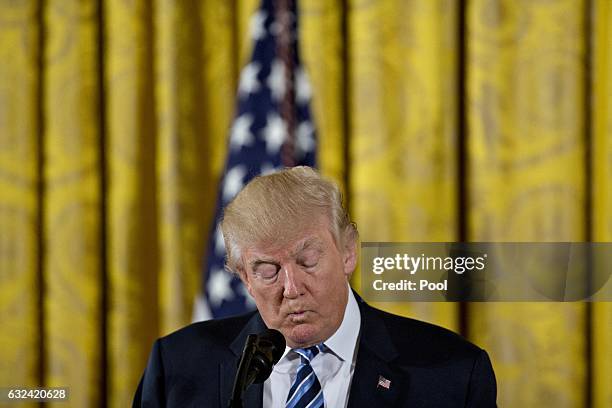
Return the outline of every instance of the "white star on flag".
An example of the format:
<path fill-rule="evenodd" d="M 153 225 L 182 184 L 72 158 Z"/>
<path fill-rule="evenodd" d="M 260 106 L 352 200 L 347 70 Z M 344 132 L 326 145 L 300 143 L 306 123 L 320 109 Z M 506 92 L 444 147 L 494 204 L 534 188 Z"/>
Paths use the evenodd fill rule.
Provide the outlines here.
<path fill-rule="evenodd" d="M 239 90 L 239 94 L 242 96 L 250 94 L 255 92 L 260 89 L 260 84 L 258 80 L 257 76 L 261 68 L 257 62 L 252 62 L 243 68 L 240 77 Z"/>
<path fill-rule="evenodd" d="M 260 172 L 263 175 L 267 175 L 275 172 L 277 170 L 276 169 L 271 162 L 266 162 L 261 165 Z"/>
<path fill-rule="evenodd" d="M 266 149 L 268 154 L 273 154 L 278 153 L 286 137 L 286 125 L 283 119 L 277 113 L 272 113 L 267 116 L 267 122 L 266 126 L 262 131 L 262 135 L 266 142 Z"/>
<path fill-rule="evenodd" d="M 312 90 L 307 76 L 305 72 L 301 67 L 296 72 L 295 77 L 296 95 L 296 99 L 297 103 L 302 105 L 306 104 L 310 101 L 312 94 Z"/>
<path fill-rule="evenodd" d="M 310 152 L 314 149 L 315 145 L 314 134 L 314 128 L 310 121 L 303 121 L 298 127 L 296 131 L 296 141 L 297 147 L 299 152 L 304 153 Z"/>
<path fill-rule="evenodd" d="M 223 192 L 223 198 L 225 202 L 229 202 L 243 187 L 243 180 L 246 174 L 246 168 L 244 165 L 240 165 L 234 167 L 227 172 L 224 185 Z"/>
<path fill-rule="evenodd" d="M 272 94 L 273 100 L 280 101 L 283 97 L 285 93 L 286 87 L 285 68 L 283 63 L 280 59 L 275 59 L 272 66 L 267 82 Z"/>
<path fill-rule="evenodd" d="M 223 234 L 220 227 L 218 225 L 215 231 L 215 253 L 219 256 L 224 256 L 225 254 L 225 248 Z"/>
<path fill-rule="evenodd" d="M 220 305 L 223 300 L 228 300 L 234 298 L 234 293 L 231 288 L 230 284 L 231 284 L 232 275 L 221 269 L 213 269 L 208 283 L 209 287 L 209 302 L 214 306 Z"/>
<path fill-rule="evenodd" d="M 259 10 L 250 18 L 249 28 L 252 39 L 256 41 L 261 39 L 266 35 L 265 22 L 267 17 L 267 13 L 263 10 Z"/>
<path fill-rule="evenodd" d="M 236 119 L 231 129 L 230 142 L 230 146 L 232 150 L 237 150 L 244 146 L 248 145 L 252 145 L 254 141 L 254 137 L 251 133 L 250 128 L 253 122 L 253 115 L 249 114 L 244 114 Z"/>

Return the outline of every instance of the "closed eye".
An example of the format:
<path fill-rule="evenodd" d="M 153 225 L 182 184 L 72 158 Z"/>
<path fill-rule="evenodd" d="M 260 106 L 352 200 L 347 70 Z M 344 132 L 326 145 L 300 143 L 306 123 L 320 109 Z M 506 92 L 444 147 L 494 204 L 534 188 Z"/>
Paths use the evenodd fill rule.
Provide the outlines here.
<path fill-rule="evenodd" d="M 297 264 L 305 268 L 309 269 L 313 268 L 317 266 L 322 255 L 322 251 L 318 248 L 306 248 L 296 257 Z"/>
<path fill-rule="evenodd" d="M 301 266 L 307 268 L 313 268 L 317 266 L 319 262 L 319 257 L 317 256 L 318 257 L 313 257 L 301 259 L 299 259 L 297 263 Z"/>
<path fill-rule="evenodd" d="M 275 278 L 280 270 L 280 265 L 272 263 L 262 262 L 263 263 L 258 263 L 254 266 L 253 271 L 256 276 L 260 277 L 265 280 L 271 280 Z"/>

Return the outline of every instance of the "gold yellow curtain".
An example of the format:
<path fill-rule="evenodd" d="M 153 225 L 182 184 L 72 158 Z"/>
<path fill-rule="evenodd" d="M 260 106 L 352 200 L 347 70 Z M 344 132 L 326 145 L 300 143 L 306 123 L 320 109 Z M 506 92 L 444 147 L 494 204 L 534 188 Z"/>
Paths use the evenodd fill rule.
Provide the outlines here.
<path fill-rule="evenodd" d="M 248 21 L 260 1 L 86 0 L 0 0 L 0 331 L 0 386 L 70 386 L 70 407 L 128 406 L 154 339 L 188 323 L 199 286 L 203 251 L 215 203 L 216 184 L 224 162 L 227 131 L 234 107 L 238 72 L 249 55 Z M 612 241 L 612 5 L 609 0 L 415 0 L 343 1 L 307 0 L 300 2 L 301 50 L 314 90 L 313 108 L 319 131 L 318 159 L 323 172 L 341 182 L 364 241 L 441 241 L 464 240 L 517 241 Z M 582 304 L 387 304 L 378 307 L 440 324 L 462 333 L 489 351 L 498 376 L 499 406 L 609 407 L 612 403 L 612 307 L 610 303 Z"/>

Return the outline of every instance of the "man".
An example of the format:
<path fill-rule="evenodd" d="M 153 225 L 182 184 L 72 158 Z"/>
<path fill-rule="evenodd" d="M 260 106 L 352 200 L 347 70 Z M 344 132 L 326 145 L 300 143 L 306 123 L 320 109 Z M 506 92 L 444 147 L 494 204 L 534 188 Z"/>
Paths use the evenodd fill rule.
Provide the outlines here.
<path fill-rule="evenodd" d="M 238 362 L 248 334 L 262 332 L 266 327 L 280 330 L 288 344 L 285 352 L 264 384 L 250 386 L 245 395 L 243 406 L 273 408 L 324 407 L 494 407 L 496 398 L 496 384 L 492 367 L 486 352 L 448 330 L 422 322 L 386 313 L 369 306 L 349 288 L 349 279 L 356 266 L 358 233 L 342 205 L 338 188 L 308 167 L 296 167 L 274 174 L 257 178 L 247 185 L 225 209 L 222 228 L 226 246 L 228 268 L 239 275 L 255 301 L 258 311 L 241 316 L 193 324 L 156 342 L 134 400 L 134 407 L 227 407 Z"/>

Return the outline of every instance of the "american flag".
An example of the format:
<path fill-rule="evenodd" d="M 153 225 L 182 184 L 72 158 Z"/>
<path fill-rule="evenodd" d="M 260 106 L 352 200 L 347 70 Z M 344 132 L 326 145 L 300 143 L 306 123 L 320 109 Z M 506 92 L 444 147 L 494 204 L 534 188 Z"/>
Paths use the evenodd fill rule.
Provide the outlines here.
<path fill-rule="evenodd" d="M 316 135 L 310 112 L 311 89 L 304 70 L 300 64 L 297 43 L 297 17 L 295 0 L 263 0 L 261 6 L 251 18 L 250 33 L 254 46 L 251 60 L 241 71 L 238 90 L 236 115 L 230 130 L 228 155 L 218 194 L 214 227 L 211 233 L 203 270 L 203 282 L 202 293 L 195 302 L 194 321 L 235 315 L 253 309 L 255 304 L 238 278 L 224 270 L 225 246 L 218 222 L 223 209 L 248 182 L 257 175 L 270 173 L 282 168 L 297 165 L 315 166 Z"/>
<path fill-rule="evenodd" d="M 382 376 L 379 376 L 377 387 L 382 387 L 386 389 L 389 389 L 391 384 L 391 381 Z"/>

